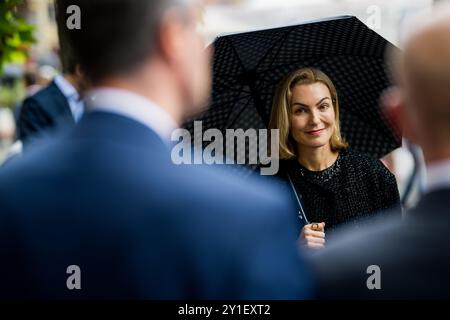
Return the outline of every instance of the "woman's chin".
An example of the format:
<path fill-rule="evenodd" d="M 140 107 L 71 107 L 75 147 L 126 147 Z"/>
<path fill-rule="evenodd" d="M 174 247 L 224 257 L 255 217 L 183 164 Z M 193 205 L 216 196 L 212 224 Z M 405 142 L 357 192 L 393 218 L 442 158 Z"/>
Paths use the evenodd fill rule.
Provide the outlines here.
<path fill-rule="evenodd" d="M 304 143 L 302 143 L 303 146 L 307 148 L 318 148 L 325 147 L 327 144 L 328 146 L 328 141 L 320 141 L 323 139 L 308 139 L 308 141 L 304 141 Z"/>

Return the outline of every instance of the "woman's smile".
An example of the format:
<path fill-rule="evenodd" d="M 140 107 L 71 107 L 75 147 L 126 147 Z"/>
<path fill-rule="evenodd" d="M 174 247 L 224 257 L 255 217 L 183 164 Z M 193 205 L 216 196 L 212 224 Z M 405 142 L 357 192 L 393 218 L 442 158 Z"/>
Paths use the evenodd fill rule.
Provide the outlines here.
<path fill-rule="evenodd" d="M 312 136 L 315 137 L 319 136 L 323 134 L 326 128 L 321 128 L 323 129 L 319 129 L 308 131 L 306 131 L 307 134 Z"/>

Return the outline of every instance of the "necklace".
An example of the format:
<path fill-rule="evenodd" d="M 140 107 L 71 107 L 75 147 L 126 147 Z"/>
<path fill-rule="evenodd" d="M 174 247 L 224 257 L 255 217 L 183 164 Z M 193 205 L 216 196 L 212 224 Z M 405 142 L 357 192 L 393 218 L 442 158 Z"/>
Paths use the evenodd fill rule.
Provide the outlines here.
<path fill-rule="evenodd" d="M 307 169 L 295 160 L 294 176 L 299 177 L 299 176 L 315 183 L 322 184 L 330 180 L 340 171 L 341 165 L 341 154 L 339 154 L 335 162 L 329 167 L 323 170 L 319 171 L 311 171 Z"/>

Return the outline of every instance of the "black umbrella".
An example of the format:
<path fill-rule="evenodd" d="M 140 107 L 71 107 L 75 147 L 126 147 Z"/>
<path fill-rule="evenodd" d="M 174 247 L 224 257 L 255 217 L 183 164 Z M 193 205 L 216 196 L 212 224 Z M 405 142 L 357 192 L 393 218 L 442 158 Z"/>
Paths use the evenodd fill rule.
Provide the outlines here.
<path fill-rule="evenodd" d="M 379 158 L 400 146 L 401 140 L 391 129 L 379 107 L 380 94 L 390 85 L 385 58 L 385 52 L 388 47 L 399 50 L 355 17 L 343 16 L 297 25 L 251 32 L 219 36 L 212 45 L 214 47 L 212 99 L 208 109 L 195 117 L 195 120 L 202 120 L 203 129 L 216 128 L 225 133 L 225 129 L 267 128 L 273 95 L 277 85 L 285 75 L 298 68 L 305 67 L 319 68 L 330 76 L 336 86 L 340 100 L 342 133 L 354 150 Z M 193 122 L 186 123 L 186 128 L 193 132 Z"/>

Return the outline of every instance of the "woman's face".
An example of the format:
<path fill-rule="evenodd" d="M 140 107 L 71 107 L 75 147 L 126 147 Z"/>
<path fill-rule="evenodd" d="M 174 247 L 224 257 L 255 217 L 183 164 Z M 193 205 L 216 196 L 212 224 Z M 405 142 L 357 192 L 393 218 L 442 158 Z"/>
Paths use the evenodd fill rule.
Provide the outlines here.
<path fill-rule="evenodd" d="M 329 145 L 331 137 L 334 131 L 335 123 L 335 114 L 330 92 L 327 86 L 319 81 L 315 83 L 306 85 L 298 85 L 293 88 L 290 104 L 291 110 L 291 135 L 297 143 L 298 147 L 317 148 Z"/>

